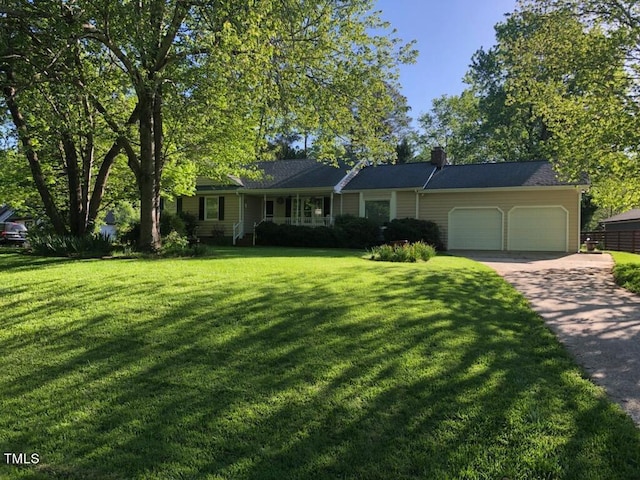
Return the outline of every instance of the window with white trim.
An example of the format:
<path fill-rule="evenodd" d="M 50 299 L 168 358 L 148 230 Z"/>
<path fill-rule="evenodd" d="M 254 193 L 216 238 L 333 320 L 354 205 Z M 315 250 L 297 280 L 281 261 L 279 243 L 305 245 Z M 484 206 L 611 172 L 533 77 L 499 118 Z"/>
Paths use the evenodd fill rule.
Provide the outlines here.
<path fill-rule="evenodd" d="M 391 213 L 391 208 L 389 200 L 365 200 L 365 217 L 376 222 L 381 225 L 385 223 L 390 221 Z"/>
<path fill-rule="evenodd" d="M 219 220 L 219 197 L 205 197 L 205 220 Z"/>

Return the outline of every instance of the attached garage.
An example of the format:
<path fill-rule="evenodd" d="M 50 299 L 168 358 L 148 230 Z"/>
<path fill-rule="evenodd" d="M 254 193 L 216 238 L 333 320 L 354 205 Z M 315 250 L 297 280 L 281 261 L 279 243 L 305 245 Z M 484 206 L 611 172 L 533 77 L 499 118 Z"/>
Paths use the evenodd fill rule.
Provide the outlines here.
<path fill-rule="evenodd" d="M 449 212 L 448 245 L 448 249 L 473 250 L 503 250 L 503 220 L 504 216 L 502 210 L 496 207 L 460 207 L 454 209 Z"/>
<path fill-rule="evenodd" d="M 516 206 L 509 211 L 508 218 L 508 250 L 517 251 L 549 251 L 564 252 L 568 251 L 568 212 L 563 206 Z"/>

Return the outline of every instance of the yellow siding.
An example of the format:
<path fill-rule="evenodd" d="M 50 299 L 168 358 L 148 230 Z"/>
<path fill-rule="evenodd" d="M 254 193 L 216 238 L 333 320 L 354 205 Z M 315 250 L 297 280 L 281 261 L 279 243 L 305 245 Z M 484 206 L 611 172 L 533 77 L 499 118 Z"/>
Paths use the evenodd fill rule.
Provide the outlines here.
<path fill-rule="evenodd" d="M 334 199 L 336 211 L 336 215 L 350 215 L 359 216 L 359 193 L 346 193 L 348 194 L 336 195 Z"/>
<path fill-rule="evenodd" d="M 409 218 L 415 218 L 416 214 L 416 192 L 397 192 L 396 199 L 396 218 L 400 219 Z"/>
<path fill-rule="evenodd" d="M 541 189 L 516 191 L 510 190 L 487 192 L 465 192 L 461 193 L 453 192 L 428 192 L 420 195 L 420 219 L 433 221 L 439 225 L 443 242 L 447 243 L 448 235 L 448 214 L 454 207 L 499 207 L 504 213 L 504 225 L 503 238 L 507 239 L 509 226 L 508 221 L 509 211 L 517 206 L 563 206 L 569 213 L 568 237 L 568 251 L 577 251 L 579 247 L 579 193 L 577 189 L 560 188 L 558 189 Z"/>
<path fill-rule="evenodd" d="M 223 231 L 224 236 L 233 236 L 233 225 L 239 221 L 239 196 L 235 194 L 225 194 L 224 219 L 223 221 L 214 220 L 198 221 L 198 235 L 202 237 L 208 237 L 213 236 L 214 231 Z M 221 195 L 210 194 L 212 195 L 203 195 L 187 197 L 183 197 L 183 211 L 195 215 L 198 219 L 199 211 L 199 199 L 201 196 L 210 197 L 217 197 Z"/>

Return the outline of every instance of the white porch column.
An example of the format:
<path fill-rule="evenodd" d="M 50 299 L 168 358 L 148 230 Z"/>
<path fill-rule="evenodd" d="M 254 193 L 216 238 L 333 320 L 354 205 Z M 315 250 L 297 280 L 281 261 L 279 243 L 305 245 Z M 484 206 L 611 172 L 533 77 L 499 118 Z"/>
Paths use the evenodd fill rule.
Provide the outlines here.
<path fill-rule="evenodd" d="M 330 199 L 330 224 L 334 223 L 333 222 L 334 216 L 334 192 L 331 192 Z"/>

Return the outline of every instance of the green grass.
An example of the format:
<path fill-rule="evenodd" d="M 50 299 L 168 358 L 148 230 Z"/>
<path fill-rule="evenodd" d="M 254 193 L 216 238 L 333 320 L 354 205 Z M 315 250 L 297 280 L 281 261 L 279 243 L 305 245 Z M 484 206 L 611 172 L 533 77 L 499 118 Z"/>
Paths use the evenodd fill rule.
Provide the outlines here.
<path fill-rule="evenodd" d="M 0 478 L 85 479 L 392 479 L 640 479 L 640 433 L 618 407 L 609 402 L 601 389 L 589 382 L 522 297 L 492 271 L 469 260 L 442 256 L 420 264 L 369 262 L 359 252 L 258 248 L 254 249 L 222 249 L 215 259 L 101 260 L 38 259 L 14 254 L 0 255 L 1 314 L 0 327 L 0 450 L 40 454 L 40 464 L 21 467 L 0 464 Z"/>
<path fill-rule="evenodd" d="M 614 259 L 615 265 L 613 272 L 614 279 L 617 284 L 634 293 L 640 294 L 640 255 L 626 252 L 617 252 L 611 251 L 610 253 Z"/>

